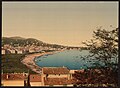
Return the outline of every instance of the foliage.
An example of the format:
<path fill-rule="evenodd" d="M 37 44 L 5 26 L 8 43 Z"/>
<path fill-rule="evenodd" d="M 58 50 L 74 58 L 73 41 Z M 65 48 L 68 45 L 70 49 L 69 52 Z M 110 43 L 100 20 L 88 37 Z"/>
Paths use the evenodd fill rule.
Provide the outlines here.
<path fill-rule="evenodd" d="M 24 56 L 24 54 L 5 54 L 7 55 L 2 55 L 2 61 L 1 59 L 2 64 L 0 65 L 3 67 L 1 67 L 4 73 L 12 73 L 16 72 L 18 73 L 21 72 L 19 73 L 24 72 L 28 72 L 28 69 L 26 65 L 25 67 L 25 65 L 21 63 L 21 61 Z M 30 73 L 34 73 L 34 72 L 30 70 Z"/>
<path fill-rule="evenodd" d="M 76 79 L 73 79 L 78 81 L 75 81 L 75 84 L 79 85 L 79 84 L 83 85 L 87 84 L 85 85 L 90 84 L 94 84 L 93 87 L 96 83 L 97 84 L 100 86 L 104 84 L 110 85 L 111 83 L 113 87 L 114 86 L 117 86 L 118 82 L 117 79 L 118 77 L 117 72 L 118 74 L 117 70 L 114 70 L 110 68 L 103 68 L 105 69 L 101 68 L 103 69 L 88 69 L 83 71 L 85 72 L 76 71 L 74 75 L 72 76 Z"/>
<path fill-rule="evenodd" d="M 83 42 L 89 51 L 90 53 L 91 54 L 85 57 L 82 58 L 91 58 L 93 57 L 97 60 L 101 61 L 106 65 L 104 66 L 110 67 L 114 65 L 117 65 L 118 61 L 118 28 L 114 29 L 111 31 L 110 31 L 103 29 L 101 27 L 95 31 L 93 31 L 93 39 L 92 39 L 89 41 Z"/>
<path fill-rule="evenodd" d="M 83 72 L 78 72 L 80 71 L 75 72 L 74 77 L 77 81 L 75 81 L 75 84 L 98 84 L 100 86 L 102 84 L 113 84 L 113 86 L 117 86 L 118 82 L 118 65 L 117 67 L 118 63 L 118 28 L 116 28 L 111 31 L 110 31 L 103 29 L 101 27 L 95 31 L 93 31 L 93 39 L 92 39 L 89 41 L 83 42 L 83 45 L 84 43 L 86 47 L 90 54 L 85 56 L 80 56 L 84 59 L 86 59 L 93 60 L 94 62 L 94 66 L 89 68 L 90 69 L 87 69 Z M 104 66 L 101 67 L 101 66 L 100 62 L 104 63 Z"/>

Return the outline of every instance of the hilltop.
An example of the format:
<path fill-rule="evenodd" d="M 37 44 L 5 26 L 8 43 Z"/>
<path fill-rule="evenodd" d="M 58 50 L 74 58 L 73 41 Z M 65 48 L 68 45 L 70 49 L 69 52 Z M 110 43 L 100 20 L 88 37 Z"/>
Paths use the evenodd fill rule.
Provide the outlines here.
<path fill-rule="evenodd" d="M 25 38 L 17 36 L 13 37 L 2 37 L 2 46 L 6 44 L 7 44 L 11 45 L 15 47 L 16 46 L 22 46 L 31 45 L 29 46 L 33 45 L 40 46 L 46 47 L 44 46 L 55 48 L 66 47 L 62 45 L 52 44 L 46 43 L 42 41 L 38 40 L 34 38 Z"/>

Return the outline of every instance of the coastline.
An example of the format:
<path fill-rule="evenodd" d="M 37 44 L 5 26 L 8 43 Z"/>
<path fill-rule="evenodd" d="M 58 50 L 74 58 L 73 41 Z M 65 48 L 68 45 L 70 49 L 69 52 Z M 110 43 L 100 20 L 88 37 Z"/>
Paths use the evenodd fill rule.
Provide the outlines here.
<path fill-rule="evenodd" d="M 41 69 L 43 69 L 35 63 L 35 58 L 40 56 L 49 55 L 47 54 L 52 54 L 63 51 L 65 50 L 58 50 L 60 51 L 48 52 L 38 53 L 26 55 L 22 61 L 21 62 L 33 71 L 37 73 L 41 73 Z"/>

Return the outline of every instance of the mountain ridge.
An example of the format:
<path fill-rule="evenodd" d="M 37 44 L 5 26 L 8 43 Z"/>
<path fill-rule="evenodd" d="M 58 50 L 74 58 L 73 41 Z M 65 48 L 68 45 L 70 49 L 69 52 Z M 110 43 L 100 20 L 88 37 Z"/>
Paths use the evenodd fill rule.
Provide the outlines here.
<path fill-rule="evenodd" d="M 16 36 L 12 37 L 2 37 L 2 45 L 7 44 L 13 45 L 14 47 L 15 44 L 19 44 L 19 46 L 25 46 L 29 44 L 29 45 L 33 45 L 33 44 L 37 46 L 43 46 L 56 47 L 62 47 L 60 46 L 66 47 L 64 45 L 52 44 L 47 43 L 34 38 L 24 38 L 19 36 Z"/>

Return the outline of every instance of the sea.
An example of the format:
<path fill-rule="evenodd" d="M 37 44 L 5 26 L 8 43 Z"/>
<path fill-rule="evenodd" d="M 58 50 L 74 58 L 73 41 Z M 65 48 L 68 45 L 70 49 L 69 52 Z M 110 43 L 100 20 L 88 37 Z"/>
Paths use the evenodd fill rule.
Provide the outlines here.
<path fill-rule="evenodd" d="M 38 66 L 43 67 L 66 67 L 71 70 L 88 69 L 86 68 L 93 67 L 93 63 L 96 63 L 94 62 L 101 64 L 101 66 L 104 65 L 102 62 L 96 60 L 96 61 L 94 60 L 93 62 L 93 59 L 88 58 L 84 59 L 80 57 L 82 56 L 83 57 L 87 55 L 89 55 L 89 51 L 87 50 L 81 50 L 83 51 L 77 50 L 64 50 L 66 51 L 59 52 L 52 54 L 45 55 L 38 57 L 35 58 L 35 62 Z"/>

